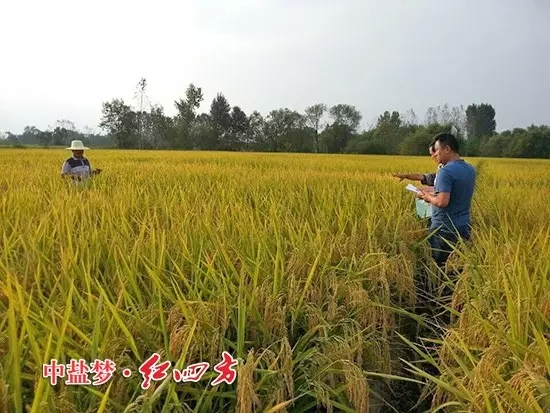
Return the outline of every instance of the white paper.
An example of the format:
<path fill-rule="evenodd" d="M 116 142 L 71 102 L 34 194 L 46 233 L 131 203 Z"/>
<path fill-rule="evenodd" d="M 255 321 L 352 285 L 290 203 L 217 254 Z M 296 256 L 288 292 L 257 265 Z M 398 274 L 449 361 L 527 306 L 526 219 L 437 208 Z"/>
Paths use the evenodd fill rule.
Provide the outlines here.
<path fill-rule="evenodd" d="M 432 216 L 432 211 L 431 204 L 428 203 L 420 199 L 415 199 L 416 207 L 416 211 L 417 215 L 421 218 L 428 218 Z"/>
<path fill-rule="evenodd" d="M 411 184 L 408 184 L 405 188 L 405 189 L 410 191 L 413 192 L 421 192 L 420 189 Z"/>

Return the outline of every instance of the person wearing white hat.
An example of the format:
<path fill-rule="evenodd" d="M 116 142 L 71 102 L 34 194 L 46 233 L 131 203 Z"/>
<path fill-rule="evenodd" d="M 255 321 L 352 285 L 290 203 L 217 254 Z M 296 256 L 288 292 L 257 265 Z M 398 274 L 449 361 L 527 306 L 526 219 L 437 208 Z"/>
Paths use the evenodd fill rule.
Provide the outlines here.
<path fill-rule="evenodd" d="M 92 170 L 89 160 L 84 155 L 84 150 L 89 149 L 83 145 L 82 140 L 73 140 L 70 147 L 65 149 L 72 150 L 73 156 L 67 159 L 63 164 L 61 172 L 62 177 L 71 176 L 74 182 L 85 180 L 92 175 L 100 174 L 101 169 Z"/>

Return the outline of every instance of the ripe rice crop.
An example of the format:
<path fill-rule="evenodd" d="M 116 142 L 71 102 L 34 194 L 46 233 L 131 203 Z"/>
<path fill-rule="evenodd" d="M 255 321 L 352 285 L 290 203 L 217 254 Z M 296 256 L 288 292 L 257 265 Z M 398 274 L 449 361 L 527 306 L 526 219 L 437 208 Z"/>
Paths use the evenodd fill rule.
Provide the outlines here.
<path fill-rule="evenodd" d="M 86 153 L 93 167 L 104 169 L 87 187 L 76 187 L 58 177 L 67 152 L 54 149 L 1 149 L 0 154 L 0 346 L 0 412 L 229 412 L 388 411 L 389 402 L 399 411 L 407 395 L 392 396 L 390 392 L 406 380 L 426 381 L 433 394 L 433 410 L 464 412 L 550 412 L 550 160 L 470 159 L 479 172 L 473 207 L 473 239 L 454 254 L 448 265 L 464 267 L 449 307 L 455 312 L 450 328 L 429 347 L 405 331 L 414 315 L 413 307 L 420 301 L 416 281 L 421 261 L 427 256 L 425 223 L 415 218 L 413 196 L 390 174 L 394 172 L 429 172 L 436 169 L 429 157 L 416 157 L 91 150 Z M 70 359 L 111 359 L 118 369 L 107 383 L 97 386 L 52 385 L 42 376 L 43 365 L 53 359 L 68 365 Z M 143 389 L 139 366 L 155 352 L 179 370 L 193 363 L 208 362 L 211 367 L 199 382 L 175 383 L 171 374 Z M 213 369 L 225 351 L 239 360 L 234 383 L 210 384 L 218 375 Z M 423 374 L 418 361 L 437 365 L 440 375 Z M 120 372 L 126 367 L 133 373 L 126 379 Z"/>

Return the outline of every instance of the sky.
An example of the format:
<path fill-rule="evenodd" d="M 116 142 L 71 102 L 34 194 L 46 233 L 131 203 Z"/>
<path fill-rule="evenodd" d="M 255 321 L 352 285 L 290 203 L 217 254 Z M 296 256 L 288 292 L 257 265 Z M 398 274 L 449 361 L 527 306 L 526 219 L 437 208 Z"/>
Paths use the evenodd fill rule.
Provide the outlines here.
<path fill-rule="evenodd" d="M 147 81 L 146 91 L 151 103 L 163 106 L 168 116 L 177 113 L 173 102 L 183 96 L 190 82 L 202 88 L 205 98 L 198 112 L 207 112 L 216 93 L 223 93 L 232 106 L 237 105 L 249 115 L 255 109 L 266 116 L 271 110 L 286 107 L 302 112 L 314 103 L 355 105 L 363 116 L 361 128 L 368 128 L 384 110 L 415 111 L 421 122 L 429 106 L 491 103 L 496 111 L 497 131 L 534 124 L 550 124 L 550 2 L 546 0 L 256 0 L 178 0 L 174 1 L 108 0 L 81 1 L 53 0 L 6 0 L 0 7 L 0 130 L 19 134 L 27 124 L 44 130 L 62 119 L 72 120 L 80 131 L 87 127 L 99 133 L 102 103 L 118 97 L 135 106 L 136 85 L 143 76 Z"/>

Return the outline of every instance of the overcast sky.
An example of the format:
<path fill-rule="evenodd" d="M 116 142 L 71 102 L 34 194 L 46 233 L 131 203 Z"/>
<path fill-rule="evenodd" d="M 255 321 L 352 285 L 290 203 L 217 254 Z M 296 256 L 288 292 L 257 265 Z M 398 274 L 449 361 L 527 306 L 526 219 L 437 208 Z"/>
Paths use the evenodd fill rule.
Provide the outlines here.
<path fill-rule="evenodd" d="M 239 105 L 247 114 L 258 109 L 264 116 L 272 109 L 287 107 L 302 112 L 307 106 L 320 102 L 330 105 L 344 103 L 355 105 L 363 115 L 362 127 L 367 127 L 385 110 L 406 111 L 412 107 L 422 121 L 428 106 L 492 103 L 496 110 L 497 130 L 550 122 L 550 1 L 546 0 L 241 0 L 108 0 L 80 1 L 56 0 L 5 0 L 0 7 L 0 62 L 0 129 L 20 133 L 27 124 L 43 129 L 63 118 L 72 120 L 81 131 L 87 125 L 98 130 L 102 102 L 119 97 L 132 104 L 137 82 L 145 76 L 151 103 L 163 105 L 167 114 L 175 114 L 174 101 L 183 95 L 190 82 L 202 87 L 205 99 L 199 111 L 207 111 L 217 92 L 223 93 L 232 105 Z"/>

